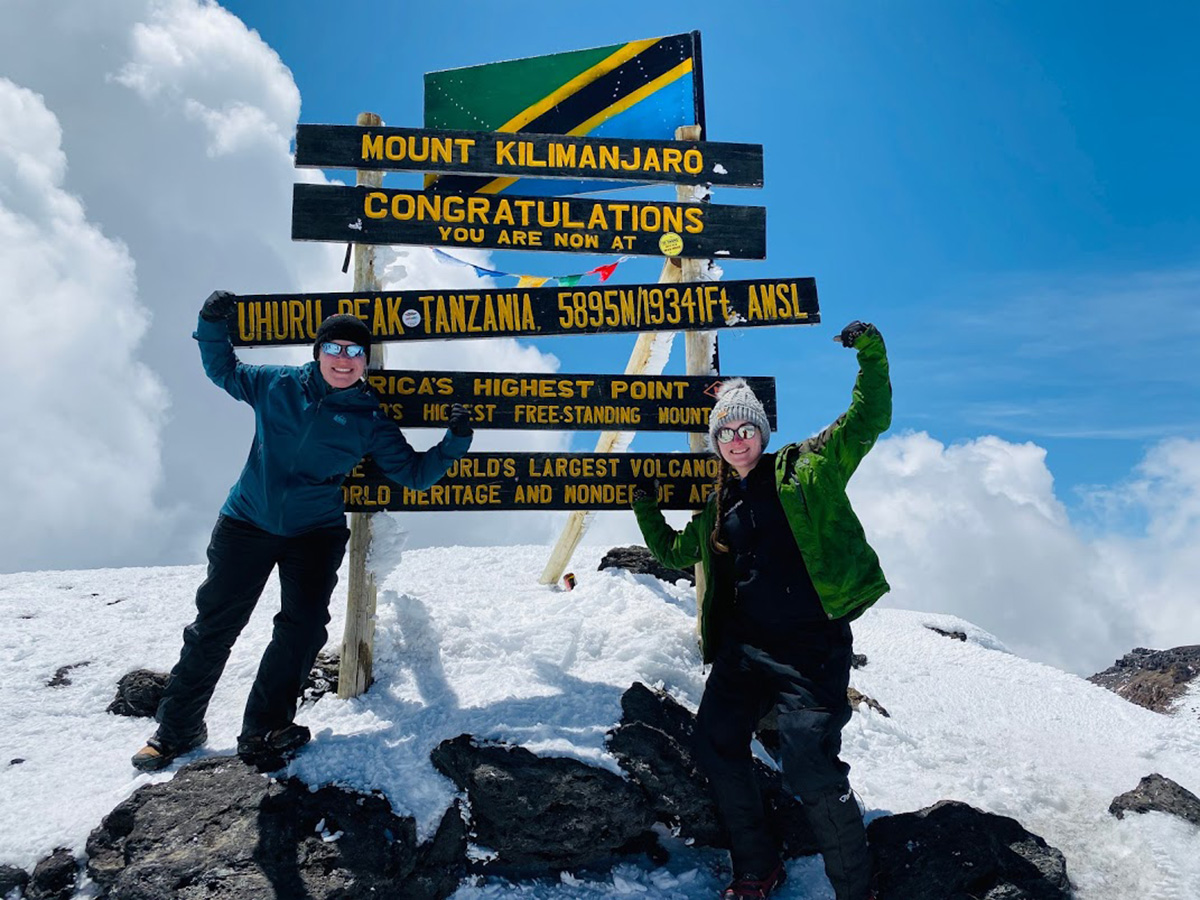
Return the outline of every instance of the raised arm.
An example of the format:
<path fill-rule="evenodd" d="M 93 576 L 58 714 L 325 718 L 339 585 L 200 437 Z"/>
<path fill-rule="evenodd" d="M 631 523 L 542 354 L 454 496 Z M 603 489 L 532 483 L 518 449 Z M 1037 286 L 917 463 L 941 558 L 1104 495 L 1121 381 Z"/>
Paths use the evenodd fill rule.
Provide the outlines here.
<path fill-rule="evenodd" d="M 202 362 L 206 375 L 216 384 L 236 399 L 254 405 L 259 392 L 259 385 L 270 367 L 252 366 L 241 363 L 237 358 L 229 336 L 229 320 L 235 310 L 235 295 L 225 291 L 215 291 L 206 300 L 200 312 L 196 329 L 193 336 L 199 344 Z"/>
<path fill-rule="evenodd" d="M 892 392 L 886 348 L 882 336 L 874 325 L 855 321 L 847 326 L 837 338 L 844 347 L 857 351 L 859 370 L 852 393 L 851 403 L 847 411 L 817 436 L 803 443 L 810 449 L 836 460 L 847 481 L 880 435 L 890 427 L 892 414 Z"/>

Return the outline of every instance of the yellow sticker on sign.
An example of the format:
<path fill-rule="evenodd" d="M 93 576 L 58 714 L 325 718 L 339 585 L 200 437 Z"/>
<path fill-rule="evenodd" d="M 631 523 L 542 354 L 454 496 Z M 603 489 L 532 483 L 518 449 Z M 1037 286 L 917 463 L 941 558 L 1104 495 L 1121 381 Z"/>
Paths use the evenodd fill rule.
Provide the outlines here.
<path fill-rule="evenodd" d="M 683 241 L 679 234 L 672 232 L 667 232 L 662 235 L 659 240 L 659 248 L 664 255 L 669 256 L 675 256 L 679 255 L 683 248 Z"/>

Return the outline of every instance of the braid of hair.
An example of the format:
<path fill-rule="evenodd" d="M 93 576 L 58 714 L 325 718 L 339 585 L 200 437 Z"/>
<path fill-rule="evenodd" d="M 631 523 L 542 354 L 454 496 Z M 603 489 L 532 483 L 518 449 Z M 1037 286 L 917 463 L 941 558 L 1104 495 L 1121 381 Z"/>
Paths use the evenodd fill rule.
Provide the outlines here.
<path fill-rule="evenodd" d="M 716 484 L 716 514 L 713 529 L 709 539 L 711 548 L 718 553 L 726 553 L 731 549 L 722 539 L 722 532 L 724 509 L 723 509 L 729 483 L 734 470 L 731 465 L 721 459 Z"/>

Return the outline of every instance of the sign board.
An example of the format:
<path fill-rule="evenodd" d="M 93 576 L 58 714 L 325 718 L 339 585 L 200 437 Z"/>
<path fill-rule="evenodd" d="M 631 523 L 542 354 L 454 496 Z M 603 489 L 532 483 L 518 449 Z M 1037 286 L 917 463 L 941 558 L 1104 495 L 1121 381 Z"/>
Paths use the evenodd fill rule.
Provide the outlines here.
<path fill-rule="evenodd" d="M 263 294 L 238 296 L 236 316 L 230 320 L 231 338 L 236 346 L 312 344 L 321 321 L 332 314 L 353 313 L 367 323 L 377 341 L 400 341 L 459 338 L 536 337 L 583 334 L 702 330 L 787 325 L 814 325 L 820 322 L 816 284 L 813 278 L 796 278 L 665 284 L 609 285 L 461 291 L 435 290 L 368 293 Z"/>
<path fill-rule="evenodd" d="M 367 170 L 396 170 L 501 176 L 570 179 L 587 178 L 627 181 L 631 178 L 650 183 L 693 184 L 762 187 L 762 145 L 582 137 L 540 134 L 301 124 L 297 127 L 295 164 L 299 167 L 343 168 Z M 449 187 L 434 183 L 437 190 Z"/>
<path fill-rule="evenodd" d="M 476 429 L 668 431 L 706 433 L 717 386 L 729 376 L 671 376 L 371 370 L 366 378 L 380 396 L 383 410 L 404 427 L 446 427 L 451 403 L 462 403 L 469 411 Z M 776 424 L 775 379 L 767 377 L 750 377 L 745 379 L 762 403 L 772 430 Z"/>
<path fill-rule="evenodd" d="M 424 123 L 425 128 L 484 131 L 671 140 L 679 126 L 700 125 L 705 136 L 703 85 L 699 31 L 612 45 L 428 73 L 424 80 Z M 590 180 L 570 185 L 502 176 L 441 175 L 428 177 L 425 185 L 462 193 L 497 193 L 510 187 L 515 194 L 540 195 L 583 193 L 620 187 L 619 182 Z"/>
<path fill-rule="evenodd" d="M 342 485 L 347 512 L 399 511 L 534 510 L 628 510 L 633 486 L 640 481 L 659 480 L 659 506 L 668 509 L 700 509 L 717 483 L 718 461 L 712 454 L 632 453 L 471 453 L 454 463 L 439 483 L 423 492 L 401 487 L 385 478 L 369 459 L 356 468 Z"/>
<path fill-rule="evenodd" d="M 766 210 L 762 207 L 603 199 L 469 195 L 350 186 L 295 183 L 293 188 L 292 239 L 379 244 L 411 244 L 482 248 L 706 258 L 764 259 L 766 254 Z"/>

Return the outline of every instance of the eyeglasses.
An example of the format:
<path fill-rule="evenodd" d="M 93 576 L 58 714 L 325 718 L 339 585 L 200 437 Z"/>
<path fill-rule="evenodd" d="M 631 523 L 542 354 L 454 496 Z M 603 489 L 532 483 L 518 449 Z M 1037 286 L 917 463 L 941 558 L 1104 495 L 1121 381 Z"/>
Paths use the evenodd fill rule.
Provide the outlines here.
<path fill-rule="evenodd" d="M 335 342 L 323 342 L 320 347 L 321 352 L 330 356 L 339 356 L 343 354 L 349 358 L 357 358 L 364 355 L 365 351 L 364 347 L 356 344 L 341 345 Z"/>
<path fill-rule="evenodd" d="M 751 423 L 744 423 L 735 429 L 731 427 L 721 427 L 716 433 L 716 438 L 719 443 L 724 444 L 729 444 L 737 437 L 743 440 L 751 440 L 760 433 L 758 427 Z"/>

